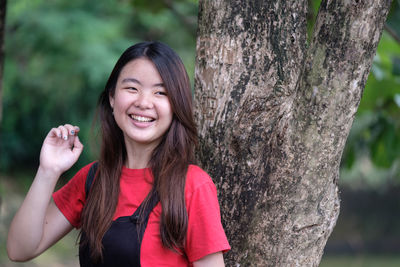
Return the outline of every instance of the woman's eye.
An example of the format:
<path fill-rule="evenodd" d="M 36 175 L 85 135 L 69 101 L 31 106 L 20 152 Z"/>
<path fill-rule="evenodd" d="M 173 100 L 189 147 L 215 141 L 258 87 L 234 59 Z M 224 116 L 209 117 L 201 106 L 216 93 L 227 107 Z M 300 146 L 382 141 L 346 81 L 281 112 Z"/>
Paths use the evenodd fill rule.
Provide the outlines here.
<path fill-rule="evenodd" d="M 157 91 L 156 94 L 158 95 L 162 95 L 166 96 L 167 94 L 167 92 L 163 91 Z"/>
<path fill-rule="evenodd" d="M 138 90 L 134 87 L 129 87 L 128 89 L 131 90 L 136 91 Z"/>

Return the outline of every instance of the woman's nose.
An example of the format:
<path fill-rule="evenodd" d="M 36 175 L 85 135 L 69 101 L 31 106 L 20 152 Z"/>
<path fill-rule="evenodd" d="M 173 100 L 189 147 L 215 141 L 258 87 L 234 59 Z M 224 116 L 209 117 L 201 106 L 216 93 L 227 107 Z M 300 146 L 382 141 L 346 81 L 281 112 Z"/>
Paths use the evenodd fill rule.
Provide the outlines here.
<path fill-rule="evenodd" d="M 144 109 L 148 109 L 153 107 L 153 103 L 150 95 L 149 95 L 145 93 L 139 93 L 137 96 L 137 97 L 134 102 L 134 104 L 137 108 Z"/>

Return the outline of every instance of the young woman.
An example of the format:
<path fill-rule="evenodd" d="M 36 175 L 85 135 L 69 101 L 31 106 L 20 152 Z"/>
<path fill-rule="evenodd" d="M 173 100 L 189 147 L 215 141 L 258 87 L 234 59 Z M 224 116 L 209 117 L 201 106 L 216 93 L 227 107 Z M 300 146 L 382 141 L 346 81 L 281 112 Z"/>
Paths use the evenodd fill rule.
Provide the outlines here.
<path fill-rule="evenodd" d="M 8 256 L 15 261 L 26 261 L 40 254 L 64 236 L 74 227 L 81 229 L 79 256 L 81 266 L 224 266 L 222 253 L 230 248 L 221 224 L 216 189 L 210 177 L 201 169 L 193 164 L 197 133 L 193 119 L 190 85 L 186 71 L 179 57 L 167 45 L 157 42 L 143 42 L 128 48 L 117 62 L 100 97 L 98 104 L 102 138 L 100 157 L 95 168 L 92 163 L 83 168 L 60 190 L 53 193 L 58 178 L 76 162 L 83 148 L 78 137 L 79 127 L 68 124 L 53 128 L 45 138 L 40 155 L 40 163 L 37 174 L 23 203 L 11 223 L 7 244 Z"/>

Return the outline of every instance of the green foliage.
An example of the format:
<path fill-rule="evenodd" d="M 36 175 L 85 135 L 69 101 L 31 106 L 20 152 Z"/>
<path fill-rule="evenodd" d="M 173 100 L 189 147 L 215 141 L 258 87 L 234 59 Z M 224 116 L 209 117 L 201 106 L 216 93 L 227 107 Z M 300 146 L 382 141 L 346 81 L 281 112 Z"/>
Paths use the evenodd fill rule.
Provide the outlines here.
<path fill-rule="evenodd" d="M 51 1 L 37 0 L 33 1 L 23 0 L 14 0 L 9 3 L 7 13 L 5 44 L 6 55 L 3 88 L 3 100 L 4 116 L 1 127 L 1 139 L 0 148 L 1 152 L 0 165 L 1 169 L 26 168 L 37 167 L 41 144 L 45 136 L 50 129 L 64 123 L 78 124 L 82 131 L 80 135 L 85 147 L 84 153 L 79 161 L 84 164 L 95 157 L 88 145 L 92 139 L 90 130 L 97 100 L 116 61 L 122 52 L 129 46 L 139 41 L 148 40 L 159 40 L 167 43 L 180 54 L 189 71 L 189 76 L 194 77 L 195 34 L 186 23 L 197 16 L 197 5 L 192 1 L 180 1 L 155 13 L 143 3 L 139 8 L 128 1 L 106 1 L 58 0 Z M 184 23 L 176 14 L 180 14 L 188 20 Z"/>
<path fill-rule="evenodd" d="M 400 183 L 400 167 L 399 169 L 400 158 L 400 75 L 397 70 L 397 66 L 400 53 L 400 44 L 394 40 L 391 36 L 384 32 L 378 47 L 373 66 L 366 85 L 362 99 L 347 142 L 343 160 L 343 174 L 349 174 L 352 168 L 359 168 L 357 172 L 352 171 L 353 175 L 344 175 L 344 179 L 350 180 L 356 178 L 354 176 L 363 176 L 367 180 L 379 174 L 381 183 L 391 182 Z M 365 168 L 372 169 L 369 174 L 363 173 Z"/>

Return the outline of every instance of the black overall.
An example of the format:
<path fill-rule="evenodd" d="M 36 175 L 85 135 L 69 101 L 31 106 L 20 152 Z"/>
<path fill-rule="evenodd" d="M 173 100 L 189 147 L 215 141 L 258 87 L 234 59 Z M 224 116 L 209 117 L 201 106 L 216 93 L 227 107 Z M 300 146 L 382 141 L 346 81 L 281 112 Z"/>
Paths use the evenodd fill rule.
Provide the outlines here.
<path fill-rule="evenodd" d="M 150 213 L 159 201 L 158 194 L 153 194 L 146 208 L 144 207 L 143 202 L 136 210 L 133 215 L 120 217 L 113 221 L 110 227 L 102 239 L 103 251 L 103 261 L 101 262 L 93 263 L 90 257 L 90 250 L 88 246 L 80 245 L 79 252 L 79 256 L 80 266 L 85 267 L 140 267 L 140 248 L 144 233 L 149 217 Z M 86 184 L 87 193 L 93 178 L 89 178 L 92 174 L 94 177 L 96 166 L 90 168 L 88 176 L 88 181 Z M 139 223 L 139 214 L 143 211 L 143 221 Z M 83 232 L 82 234 L 80 242 L 81 244 L 85 236 Z"/>

